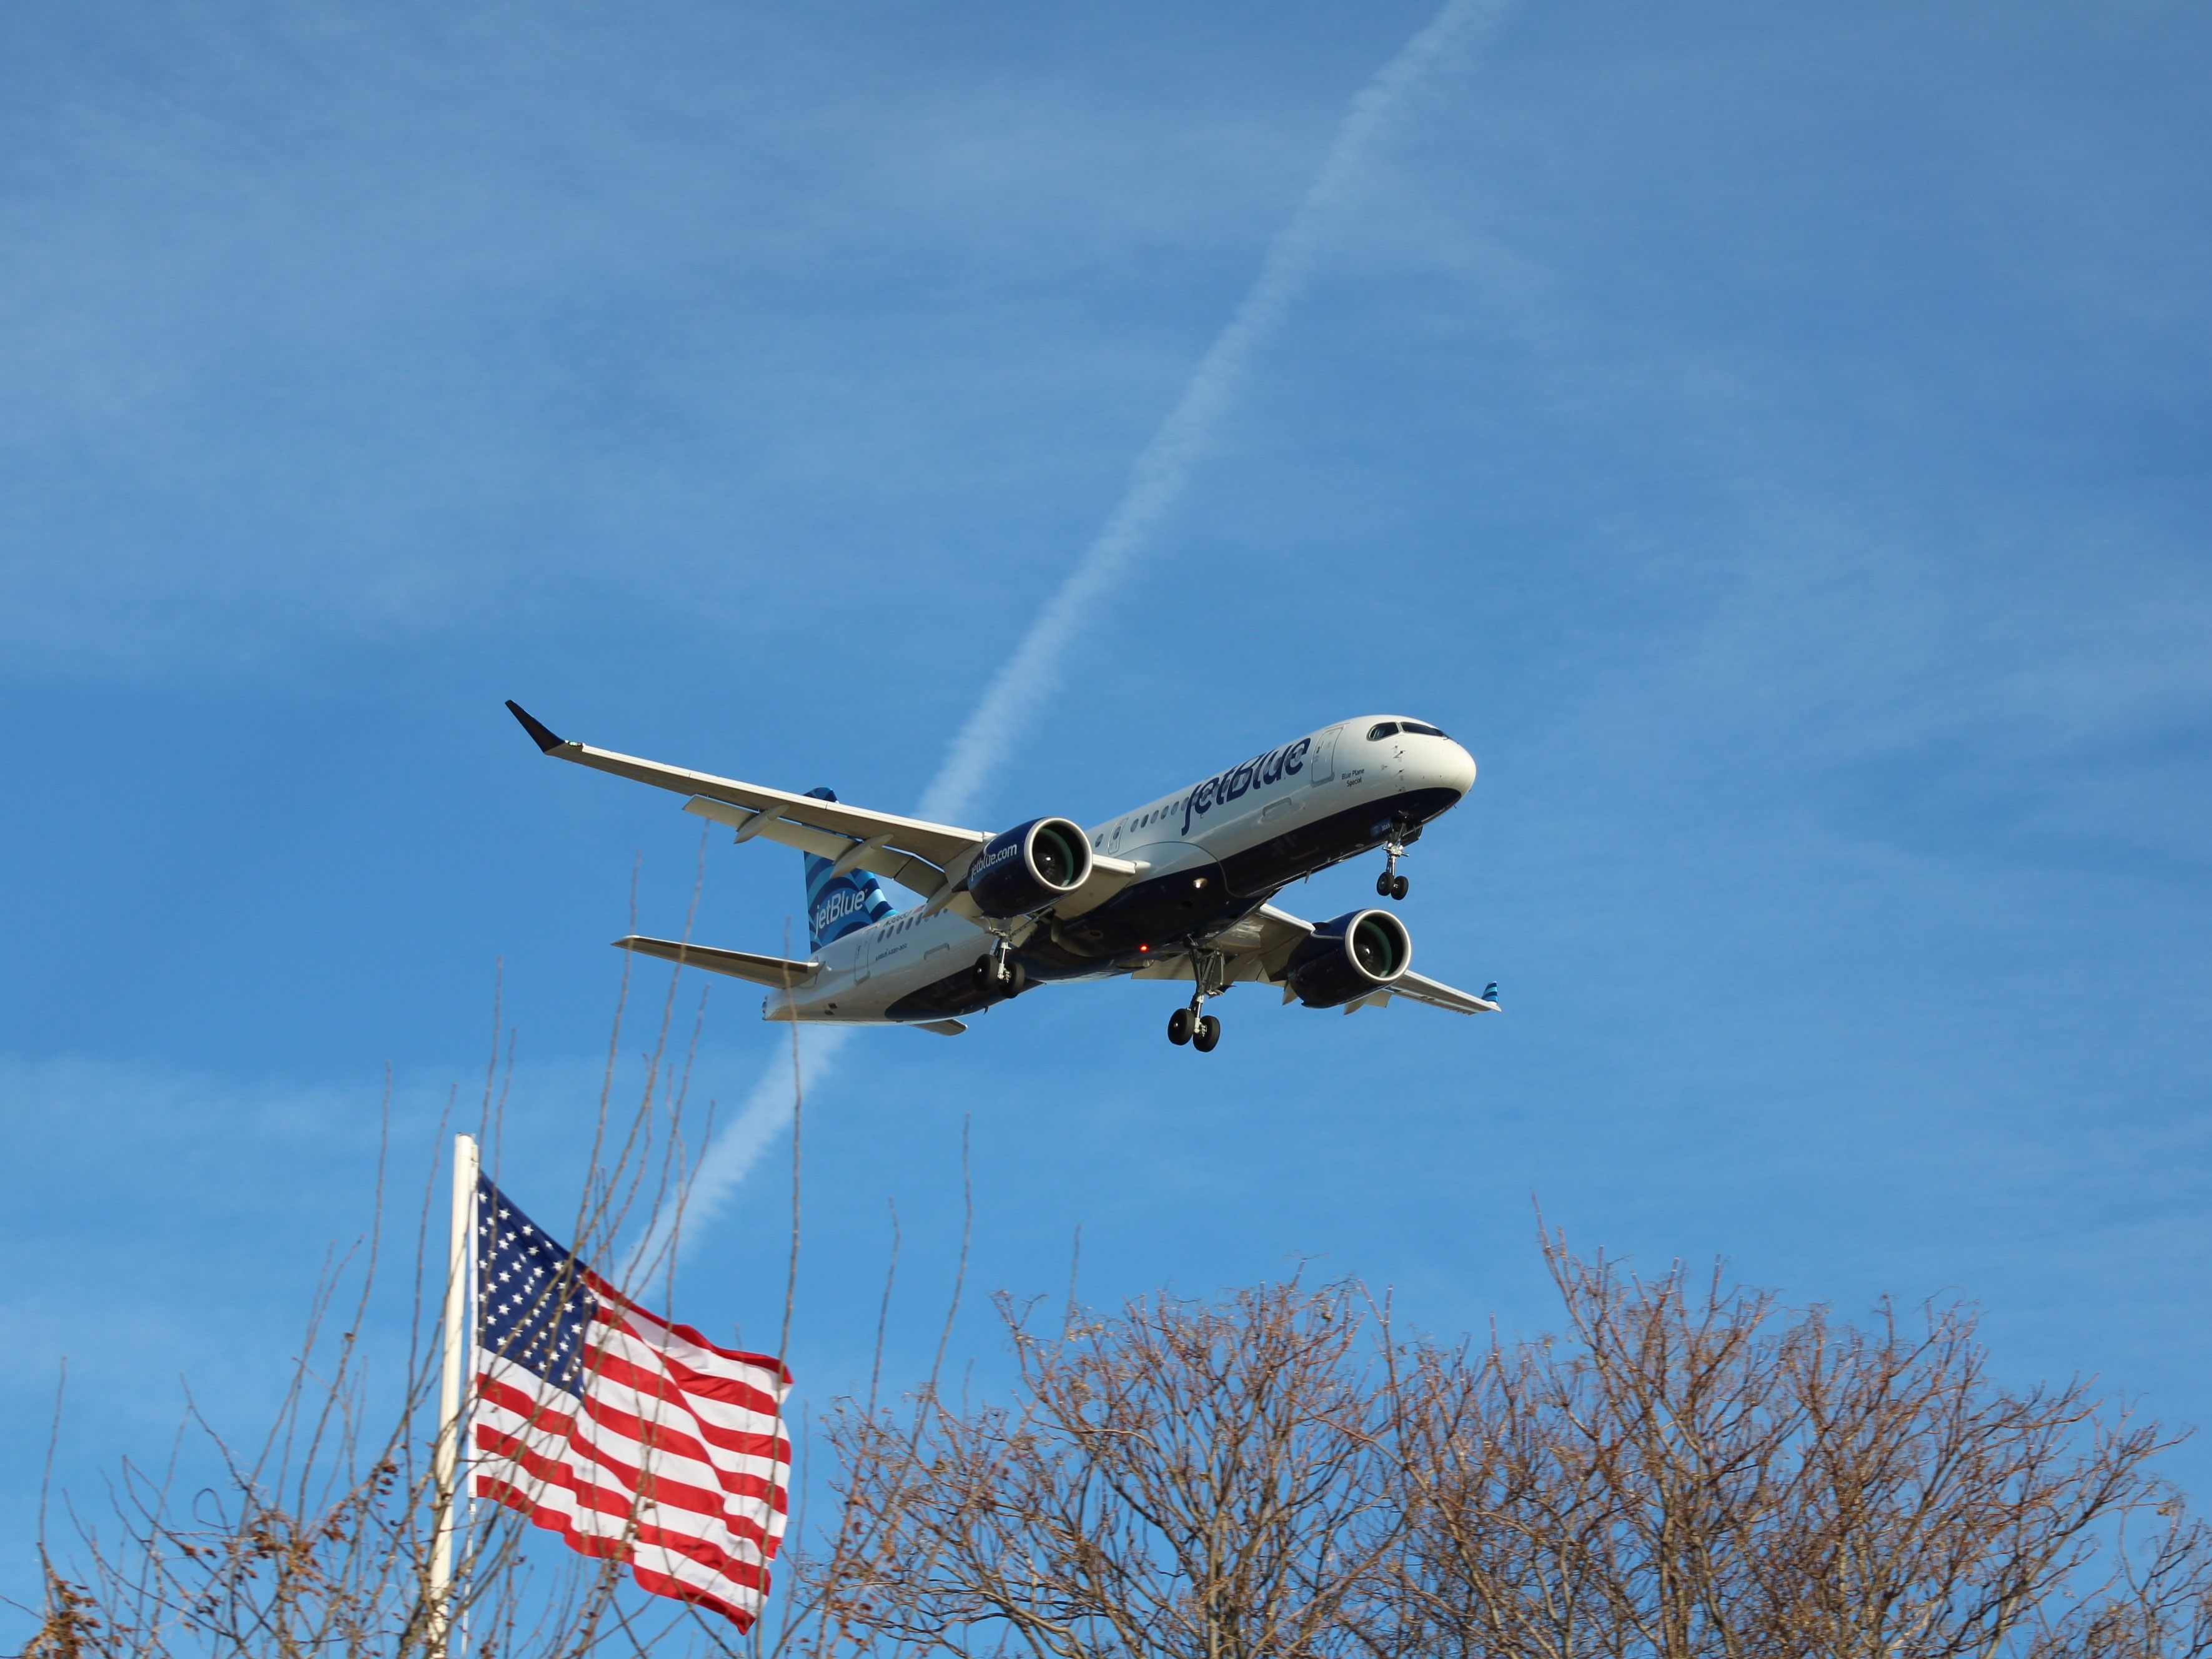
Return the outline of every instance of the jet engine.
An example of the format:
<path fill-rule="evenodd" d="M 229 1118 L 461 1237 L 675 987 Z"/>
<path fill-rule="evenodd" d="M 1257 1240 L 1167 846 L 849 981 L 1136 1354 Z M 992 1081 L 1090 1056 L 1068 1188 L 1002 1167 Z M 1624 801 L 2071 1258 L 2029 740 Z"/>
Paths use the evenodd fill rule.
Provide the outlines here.
<path fill-rule="evenodd" d="M 1410 964 L 1411 944 L 1408 932 L 1395 915 L 1382 910 L 1366 909 L 1349 913 L 1318 926 L 1289 958 L 1286 984 L 1305 1006 L 1321 1008 L 1338 1006 L 1389 985 L 1403 975 Z"/>
<path fill-rule="evenodd" d="M 997 921 L 1031 915 L 1051 905 L 1081 886 L 1091 871 L 1092 852 L 1085 830 L 1067 818 L 1048 817 L 1033 820 L 1000 833 L 986 844 L 970 867 L 965 885 L 979 912 Z"/>

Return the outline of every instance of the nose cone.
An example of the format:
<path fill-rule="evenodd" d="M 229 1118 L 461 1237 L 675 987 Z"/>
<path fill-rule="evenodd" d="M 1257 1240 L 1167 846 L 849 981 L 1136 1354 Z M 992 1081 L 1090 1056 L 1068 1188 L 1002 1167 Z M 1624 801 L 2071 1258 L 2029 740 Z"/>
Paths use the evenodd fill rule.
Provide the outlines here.
<path fill-rule="evenodd" d="M 1432 787 L 1448 787 L 1462 798 L 1470 788 L 1477 775 L 1476 763 L 1470 753 L 1456 741 L 1444 740 L 1432 744 L 1437 752 L 1431 757 L 1425 757 L 1425 769 L 1430 773 Z"/>

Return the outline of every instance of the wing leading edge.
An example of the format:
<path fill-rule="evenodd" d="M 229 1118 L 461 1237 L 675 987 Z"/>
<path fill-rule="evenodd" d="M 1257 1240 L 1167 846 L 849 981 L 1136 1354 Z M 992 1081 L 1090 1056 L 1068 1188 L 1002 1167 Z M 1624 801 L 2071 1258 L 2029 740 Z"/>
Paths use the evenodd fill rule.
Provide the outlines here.
<path fill-rule="evenodd" d="M 836 860 L 858 851 L 848 867 L 860 867 L 927 896 L 935 895 L 959 874 L 989 838 L 979 831 L 884 813 L 672 766 L 561 738 L 510 699 L 506 705 L 544 754 L 689 796 L 687 809 L 737 828 L 741 840 L 759 835 Z"/>
<path fill-rule="evenodd" d="M 738 842 L 760 836 L 831 860 L 840 872 L 859 867 L 921 895 L 933 910 L 950 908 L 974 921 L 981 918 L 963 889 L 969 867 L 992 837 L 983 831 L 895 815 L 668 765 L 562 738 L 511 699 L 505 704 L 542 751 L 549 756 L 689 796 L 684 810 L 732 827 Z M 1094 852 L 1090 878 L 1054 907 L 1050 914 L 1068 919 L 1097 905 L 1142 872 L 1142 866 Z"/>
<path fill-rule="evenodd" d="M 1465 1014 L 1501 1012 L 1498 1001 L 1465 992 L 1437 981 L 1408 971 L 1389 986 L 1382 999 L 1395 996 Z"/>

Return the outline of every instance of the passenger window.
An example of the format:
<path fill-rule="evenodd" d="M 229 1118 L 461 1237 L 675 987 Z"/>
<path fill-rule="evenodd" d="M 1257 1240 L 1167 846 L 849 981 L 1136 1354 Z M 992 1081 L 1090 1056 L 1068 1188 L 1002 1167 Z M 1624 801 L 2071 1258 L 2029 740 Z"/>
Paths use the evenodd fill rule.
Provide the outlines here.
<path fill-rule="evenodd" d="M 1405 733 L 1433 736 L 1443 738 L 1447 734 L 1436 726 L 1412 721 L 1402 722 L 1401 729 Z"/>
<path fill-rule="evenodd" d="M 1401 729 L 1398 722 L 1382 722 L 1372 726 L 1366 734 L 1367 740 L 1375 741 L 1396 734 Z"/>

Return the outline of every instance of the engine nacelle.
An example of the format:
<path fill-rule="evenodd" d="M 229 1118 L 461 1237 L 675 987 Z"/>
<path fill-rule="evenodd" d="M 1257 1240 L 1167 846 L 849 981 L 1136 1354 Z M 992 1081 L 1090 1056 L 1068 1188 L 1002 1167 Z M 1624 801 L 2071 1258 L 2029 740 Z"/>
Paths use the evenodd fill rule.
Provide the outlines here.
<path fill-rule="evenodd" d="M 1003 832 L 986 844 L 970 867 L 966 880 L 968 892 L 982 915 L 1000 921 L 1030 915 L 1049 906 L 1081 886 L 1091 872 L 1093 855 L 1086 835 L 1079 826 L 1066 818 L 1049 817 L 1033 820 Z"/>
<path fill-rule="evenodd" d="M 1287 984 L 1305 1006 L 1319 1008 L 1338 1006 L 1390 984 L 1406 974 L 1411 960 L 1411 936 L 1394 915 L 1379 909 L 1352 912 L 1322 924 L 1294 951 L 1288 964 Z"/>

